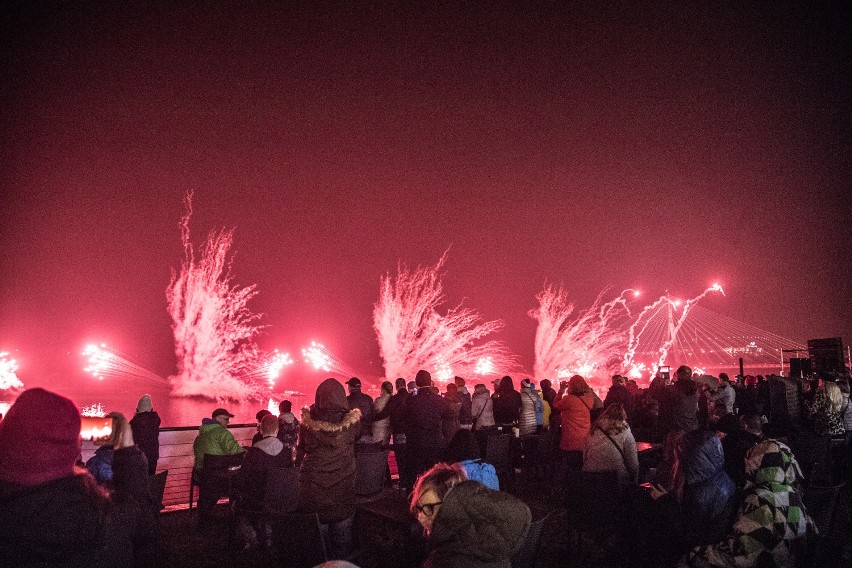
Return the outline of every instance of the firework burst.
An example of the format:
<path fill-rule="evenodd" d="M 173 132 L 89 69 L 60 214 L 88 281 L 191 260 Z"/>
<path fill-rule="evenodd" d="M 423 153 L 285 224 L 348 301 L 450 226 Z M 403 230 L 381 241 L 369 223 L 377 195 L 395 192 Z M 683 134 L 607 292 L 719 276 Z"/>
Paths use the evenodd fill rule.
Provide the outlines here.
<path fill-rule="evenodd" d="M 16 392 L 24 389 L 24 385 L 17 376 L 18 366 L 17 362 L 13 359 L 9 359 L 9 352 L 0 352 L 0 391 L 7 391 Z"/>
<path fill-rule="evenodd" d="M 82 353 L 87 363 L 83 370 L 98 379 L 141 380 L 161 384 L 169 384 L 167 380 L 133 362 L 125 355 L 109 347 L 104 343 L 98 344 L 90 344 L 86 346 Z"/>
<path fill-rule="evenodd" d="M 259 351 L 254 340 L 263 326 L 256 324 L 261 316 L 252 312 L 246 304 L 257 294 L 255 286 L 241 287 L 232 285 L 230 252 L 233 241 L 233 230 L 218 230 L 210 233 L 198 260 L 190 239 L 189 222 L 192 213 L 191 192 L 185 198 L 186 211 L 181 223 L 184 260 L 179 273 L 174 273 L 166 292 L 175 340 L 178 373 L 170 378 L 177 396 L 199 396 L 211 399 L 224 400 L 263 399 L 264 383 L 252 373 L 258 367 Z"/>
<path fill-rule="evenodd" d="M 478 361 L 488 357 L 496 372 L 508 372 L 517 367 L 514 357 L 501 342 L 489 341 L 481 345 L 474 345 L 478 340 L 501 329 L 503 324 L 499 321 L 481 322 L 481 317 L 475 311 L 458 306 L 441 315 L 437 309 L 444 304 L 445 298 L 441 282 L 441 271 L 446 255 L 433 267 L 421 267 L 413 271 L 401 264 L 395 279 L 389 274 L 382 278 L 379 299 L 374 307 L 374 324 L 386 377 L 412 377 L 420 369 L 432 370 L 439 380 L 449 380 L 455 375 L 474 374 Z"/>

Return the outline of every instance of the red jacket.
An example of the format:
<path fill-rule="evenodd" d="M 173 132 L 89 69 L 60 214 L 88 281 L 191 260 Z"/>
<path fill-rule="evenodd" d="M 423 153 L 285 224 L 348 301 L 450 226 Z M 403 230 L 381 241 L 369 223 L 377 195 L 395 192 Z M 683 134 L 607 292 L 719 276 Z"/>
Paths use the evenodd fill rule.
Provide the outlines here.
<path fill-rule="evenodd" d="M 592 390 L 581 396 L 568 393 L 558 393 L 553 407 L 560 411 L 560 416 L 562 429 L 560 443 L 560 449 L 568 451 L 583 451 L 586 438 L 590 432 L 591 424 L 591 409 L 603 406 L 600 400 Z"/>

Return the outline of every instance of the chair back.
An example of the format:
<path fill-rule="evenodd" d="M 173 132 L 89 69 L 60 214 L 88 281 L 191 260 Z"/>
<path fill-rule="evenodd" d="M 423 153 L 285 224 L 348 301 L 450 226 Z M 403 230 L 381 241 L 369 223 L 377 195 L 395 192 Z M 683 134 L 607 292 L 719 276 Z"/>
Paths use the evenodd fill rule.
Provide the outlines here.
<path fill-rule="evenodd" d="M 318 516 L 318 514 L 290 514 L 274 518 L 272 522 L 272 536 L 273 548 L 278 558 L 280 566 L 288 568 L 309 568 L 323 563 L 328 559 Z"/>
<path fill-rule="evenodd" d="M 521 543 L 520 547 L 516 550 L 511 559 L 511 564 L 512 568 L 534 568 L 538 549 L 542 536 L 543 528 L 550 515 L 550 511 L 544 514 L 533 518 L 526 535 Z"/>
<path fill-rule="evenodd" d="M 358 496 L 371 496 L 381 492 L 384 486 L 387 467 L 387 451 L 378 451 L 380 452 L 356 453 L 355 457 L 356 461 L 356 473 L 355 494 Z"/>
<path fill-rule="evenodd" d="M 231 455 L 221 455 L 205 454 L 204 458 L 202 471 L 221 471 L 230 469 L 230 468 L 242 465 L 245 454 L 245 452 L 240 452 L 242 453 Z"/>
<path fill-rule="evenodd" d="M 486 448 L 485 462 L 492 464 L 497 469 L 510 468 L 514 467 L 512 456 L 514 446 L 516 443 L 516 438 L 509 433 L 504 435 L 495 435 L 487 437 Z"/>
<path fill-rule="evenodd" d="M 299 479 L 299 469 L 294 467 L 281 467 L 268 470 L 264 498 L 264 508 L 267 512 L 279 514 L 292 513 L 298 508 Z"/>
<path fill-rule="evenodd" d="M 807 431 L 803 431 L 789 437 L 789 446 L 802 470 L 805 485 L 815 484 L 820 485 L 831 485 L 831 437 L 826 435 L 821 436 Z"/>
<path fill-rule="evenodd" d="M 592 472 L 576 471 L 567 471 L 566 476 L 565 496 L 569 519 L 573 526 L 580 532 L 593 532 L 599 529 L 615 524 L 620 517 L 620 502 L 617 475 L 615 471 Z"/>
<path fill-rule="evenodd" d="M 163 502 L 163 498 L 168 474 L 168 470 L 164 470 L 149 477 L 149 486 L 151 495 L 153 498 L 156 509 L 161 511 L 164 507 Z"/>
<path fill-rule="evenodd" d="M 816 525 L 820 535 L 828 536 L 831 532 L 832 522 L 834 517 L 838 496 L 843 484 L 827 486 L 817 486 L 812 484 L 806 487 L 802 496 L 802 500 L 806 508 L 807 512 Z"/>

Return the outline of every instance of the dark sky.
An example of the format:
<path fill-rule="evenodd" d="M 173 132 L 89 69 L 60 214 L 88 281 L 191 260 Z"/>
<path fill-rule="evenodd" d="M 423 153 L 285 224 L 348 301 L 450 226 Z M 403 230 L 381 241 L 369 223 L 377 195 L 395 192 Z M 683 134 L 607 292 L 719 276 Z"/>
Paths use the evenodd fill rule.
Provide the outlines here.
<path fill-rule="evenodd" d="M 49 382 L 80 368 L 79 351 L 87 340 L 105 340 L 161 375 L 172 373 L 175 365 L 164 291 L 182 253 L 178 224 L 185 191 L 196 190 L 192 226 L 197 243 L 212 227 L 236 226 L 234 282 L 259 285 L 253 308 L 266 314 L 262 347 L 297 351 L 312 339 L 319 340 L 366 376 L 382 375 L 371 317 L 381 275 L 403 261 L 412 265 L 433 263 L 450 247 L 444 282 L 450 305 L 460 302 L 508 325 L 500 336 L 531 370 L 535 323 L 527 314 L 545 281 L 563 282 L 581 306 L 607 286 L 695 296 L 715 280 L 724 284 L 728 297 L 707 299 L 702 306 L 791 339 L 839 336 L 852 342 L 852 235 L 850 215 L 852 83 L 849 16 L 840 2 L 751 6 L 707 1 L 680 3 L 542 3 L 426 3 L 416 10 L 399 3 L 282 3 L 62 2 L 49 7 L 3 10 L 0 179 L 0 349 L 18 350 L 23 382 Z"/>

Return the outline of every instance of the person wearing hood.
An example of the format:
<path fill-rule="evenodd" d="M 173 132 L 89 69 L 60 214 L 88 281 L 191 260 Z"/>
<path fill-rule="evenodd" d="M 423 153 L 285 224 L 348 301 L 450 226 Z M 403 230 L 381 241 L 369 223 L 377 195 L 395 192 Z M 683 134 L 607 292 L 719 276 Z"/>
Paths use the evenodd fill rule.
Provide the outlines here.
<path fill-rule="evenodd" d="M 463 471 L 459 466 L 439 463 L 421 476 L 418 480 L 411 498 L 411 511 L 417 518 L 427 536 L 428 555 L 423 568 L 510 568 L 512 555 L 522 542 L 531 524 L 531 513 L 529 507 L 517 498 L 507 493 L 490 489 L 475 481 L 467 480 Z"/>
<path fill-rule="evenodd" d="M 494 418 L 497 425 L 505 430 L 511 431 L 511 429 L 519 420 L 521 402 L 521 396 L 519 392 L 515 390 L 512 378 L 508 375 L 501 378 L 493 396 L 492 395 Z"/>
<path fill-rule="evenodd" d="M 307 513 L 316 513 L 337 557 L 345 557 L 352 548 L 352 525 L 355 509 L 354 505 L 355 489 L 355 444 L 361 433 L 361 411 L 357 408 L 349 408 L 343 385 L 332 377 L 322 382 L 317 388 L 314 404 L 303 410 L 299 436 L 299 455 L 303 457 L 301 461 L 299 503 L 300 510 Z"/>
<path fill-rule="evenodd" d="M 726 535 L 716 543 L 693 548 L 682 561 L 681 566 L 710 567 L 728 567 L 751 566 L 790 568 L 796 566 L 797 546 L 805 548 L 804 541 L 816 534 L 816 529 L 802 502 L 801 496 L 795 487 L 801 479 L 801 471 L 789 447 L 778 441 L 769 439 L 758 443 L 747 454 L 745 460 L 746 481 L 744 498 Z"/>
<path fill-rule="evenodd" d="M 671 484 L 667 489 L 656 485 L 651 491 L 651 495 L 661 506 L 660 512 L 670 520 L 671 530 L 662 537 L 671 541 L 671 535 L 677 534 L 681 537 L 678 543 L 672 542 L 672 550 L 682 546 L 678 556 L 693 546 L 710 544 L 721 539 L 730 527 L 735 505 L 735 485 L 724 470 L 724 457 L 721 443 L 714 432 L 705 430 L 692 430 L 683 434 L 679 439 L 676 450 L 676 463 L 671 479 Z"/>
<path fill-rule="evenodd" d="M 80 448 L 81 417 L 76 405 L 69 399 L 40 388 L 24 390 L 11 407 L 0 426 L 0 558 L 0 566 L 97 566 L 99 545 L 109 508 L 109 497 L 87 471 L 74 467 Z"/>
<path fill-rule="evenodd" d="M 199 429 L 199 433 L 193 444 L 193 448 L 195 460 L 195 470 L 203 470 L 205 454 L 222 456 L 227 455 L 235 455 L 244 452 L 244 448 L 237 442 L 233 435 L 226 427 L 233 415 L 223 408 L 218 408 L 213 411 L 211 419 L 204 419 Z M 227 489 L 224 483 L 208 483 L 199 487 L 198 505 L 201 522 L 205 523 L 211 519 L 214 507 L 219 498 L 226 493 Z M 192 475 L 198 475 L 195 471 Z"/>
<path fill-rule="evenodd" d="M 561 422 L 560 449 L 562 453 L 564 466 L 571 470 L 579 470 L 582 466 L 586 438 L 591 430 L 591 416 L 592 410 L 602 408 L 603 404 L 600 399 L 588 385 L 583 377 L 579 375 L 574 375 L 566 382 L 561 382 L 554 405 L 554 409 L 558 410 Z"/>
<path fill-rule="evenodd" d="M 278 420 L 279 424 L 277 437 L 283 444 L 285 448 L 289 450 L 292 455 L 294 455 L 298 440 L 299 425 L 299 421 L 292 412 L 292 402 L 288 400 L 283 400 L 279 405 L 279 415 Z"/>
<path fill-rule="evenodd" d="M 459 398 L 461 402 L 461 406 L 459 416 L 460 427 L 464 429 L 471 430 L 473 421 L 472 412 L 472 398 L 471 394 L 466 387 L 466 382 L 462 377 L 456 376 L 454 378 L 454 382 L 458 390 Z"/>
<path fill-rule="evenodd" d="M 486 449 L 487 437 L 497 430 L 496 428 L 493 411 L 493 399 L 485 384 L 479 383 L 475 385 L 472 397 L 471 411 L 473 420 L 473 429 L 480 447 L 481 454 L 484 454 Z"/>
<path fill-rule="evenodd" d="M 155 475 L 159 454 L 159 430 L 161 422 L 159 415 L 153 408 L 150 395 L 144 394 L 137 404 L 136 413 L 130 421 L 133 437 L 137 445 L 147 458 L 149 475 Z"/>
<path fill-rule="evenodd" d="M 544 405 L 537 391 L 535 390 L 531 380 L 527 378 L 521 382 L 521 403 L 519 415 L 519 431 L 521 436 L 531 435 L 536 433 L 540 430 L 544 423 L 543 413 L 544 411 Z"/>

